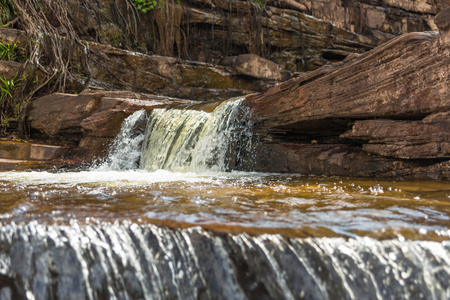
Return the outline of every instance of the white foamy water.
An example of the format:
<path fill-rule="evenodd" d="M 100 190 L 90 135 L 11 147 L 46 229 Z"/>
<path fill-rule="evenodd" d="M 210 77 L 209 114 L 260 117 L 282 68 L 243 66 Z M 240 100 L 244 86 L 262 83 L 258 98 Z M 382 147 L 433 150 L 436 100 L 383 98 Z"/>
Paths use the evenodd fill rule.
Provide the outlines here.
<path fill-rule="evenodd" d="M 108 155 L 103 161 L 98 164 L 93 166 L 92 170 L 102 171 L 115 170 L 135 170 L 139 169 L 139 163 L 141 155 L 141 150 L 145 132 L 145 127 L 147 120 L 147 113 L 142 109 L 141 111 L 136 112 L 125 119 L 121 127 L 121 129 L 110 148 Z"/>
<path fill-rule="evenodd" d="M 5 172 L 1 173 L 0 181 L 7 181 L 14 182 L 18 184 L 67 184 L 102 183 L 112 182 L 122 186 L 148 184 L 163 182 L 173 182 L 182 181 L 195 183 L 210 182 L 220 177 L 236 177 L 256 174 L 243 172 L 233 173 L 208 172 L 202 173 L 197 173 L 189 172 L 183 173 L 164 170 L 158 170 L 151 172 L 140 170 L 117 171 L 111 170 L 93 170 L 91 171 L 69 172 L 63 172 L 59 173 L 42 171 L 36 172 Z"/>

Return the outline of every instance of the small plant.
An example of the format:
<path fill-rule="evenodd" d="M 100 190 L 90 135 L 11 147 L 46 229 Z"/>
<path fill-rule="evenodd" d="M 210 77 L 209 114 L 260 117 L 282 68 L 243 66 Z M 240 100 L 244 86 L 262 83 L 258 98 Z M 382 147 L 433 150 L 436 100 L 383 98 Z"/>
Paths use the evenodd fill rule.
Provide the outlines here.
<path fill-rule="evenodd" d="M 12 94 L 14 88 L 17 84 L 20 79 L 17 79 L 17 73 L 16 75 L 13 79 L 9 80 L 4 77 L 0 77 L 0 105 L 3 106 L 8 99 L 13 97 Z"/>
<path fill-rule="evenodd" d="M 15 61 L 22 62 L 27 60 L 27 56 L 23 53 L 25 53 L 25 49 L 22 48 L 17 46 L 17 42 L 11 42 L 6 44 L 2 42 L 1 38 L 0 40 L 0 60 Z"/>
<path fill-rule="evenodd" d="M 253 2 L 255 2 L 259 7 L 264 8 L 265 8 L 266 4 L 266 0 L 253 0 Z"/>
<path fill-rule="evenodd" d="M 0 60 L 17 61 L 19 60 L 19 58 L 17 54 L 17 43 L 4 44 L 1 40 L 0 43 Z"/>
<path fill-rule="evenodd" d="M 133 0 L 133 2 L 138 10 L 139 10 L 145 13 L 157 7 L 158 1 L 156 0 Z"/>
<path fill-rule="evenodd" d="M 150 11 L 156 8 L 161 8 L 165 2 L 166 0 L 133 0 L 133 2 L 137 9 L 145 13 Z M 175 0 L 175 3 L 180 4 L 181 2 L 181 0 Z"/>
<path fill-rule="evenodd" d="M 13 79 L 8 79 L 4 77 L 0 77 L 0 118 L 1 120 L 0 125 L 2 132 L 6 129 L 11 121 L 18 121 L 21 111 L 21 104 L 14 101 L 13 94 L 14 89 L 18 86 L 23 77 L 19 78 L 17 73 Z"/>

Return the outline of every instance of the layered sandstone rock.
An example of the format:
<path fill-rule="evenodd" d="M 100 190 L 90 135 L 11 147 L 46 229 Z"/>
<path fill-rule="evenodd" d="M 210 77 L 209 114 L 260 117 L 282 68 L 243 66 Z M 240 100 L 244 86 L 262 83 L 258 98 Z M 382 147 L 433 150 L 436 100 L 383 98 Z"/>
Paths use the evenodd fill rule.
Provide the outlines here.
<path fill-rule="evenodd" d="M 256 131 L 261 139 L 256 159 L 260 164 L 256 169 L 315 174 L 361 176 L 400 176 L 420 178 L 450 178 L 449 148 L 450 136 L 450 43 L 449 8 L 435 19 L 441 33 L 409 33 L 358 57 L 350 57 L 345 62 L 313 71 L 274 87 L 262 94 L 249 96 L 245 102 L 253 111 Z"/>
<path fill-rule="evenodd" d="M 135 14 L 126 3 L 97 0 L 99 13 L 92 7 L 79 4 L 77 0 L 70 0 L 69 4 L 75 28 L 84 39 L 138 51 L 149 51 L 156 54 L 170 56 L 178 56 L 184 59 L 218 64 L 224 57 L 245 54 L 255 54 L 275 62 L 291 72 L 312 70 L 328 63 L 341 60 L 351 53 L 362 53 L 401 34 L 416 31 L 437 30 L 432 18 L 450 4 L 447 0 L 421 0 L 417 1 L 399 0 L 359 0 L 353 1 L 331 0 L 277 0 L 263 1 L 263 7 L 257 1 L 221 0 L 189 0 L 178 4 L 173 1 L 166 1 L 161 10 Z"/>
<path fill-rule="evenodd" d="M 188 61 L 176 58 L 142 54 L 96 43 L 89 43 L 91 54 L 91 66 L 92 78 L 90 84 L 92 88 L 108 90 L 126 90 L 144 93 L 148 93 L 195 100 L 219 100 L 263 90 L 277 81 L 281 81 L 284 77 L 268 78 L 258 78 L 258 71 L 250 75 L 243 70 L 230 67 L 216 66 L 205 63 Z"/>
<path fill-rule="evenodd" d="M 185 100 L 121 91 L 87 91 L 77 95 L 57 93 L 42 97 L 33 101 L 29 111 L 29 120 L 32 131 L 32 137 L 41 140 L 49 139 L 54 143 L 64 144 L 72 147 L 72 154 L 82 158 L 86 161 L 90 161 L 96 157 L 103 156 L 120 129 L 124 119 L 135 111 L 142 110 L 149 112 L 156 108 L 162 108 L 178 104 L 192 102 Z"/>

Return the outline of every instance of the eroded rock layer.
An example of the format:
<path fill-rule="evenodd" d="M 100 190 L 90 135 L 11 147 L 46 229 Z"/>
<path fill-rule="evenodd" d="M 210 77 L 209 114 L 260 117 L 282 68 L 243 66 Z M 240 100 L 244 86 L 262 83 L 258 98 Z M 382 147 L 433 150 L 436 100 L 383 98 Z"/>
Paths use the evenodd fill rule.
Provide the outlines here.
<path fill-rule="evenodd" d="M 256 156 L 256 169 L 263 170 L 317 174 L 359 176 L 401 176 L 419 178 L 450 178 L 449 152 L 450 130 L 450 63 L 449 22 L 450 8 L 435 18 L 441 33 L 410 33 L 393 40 L 365 54 L 332 66 L 328 66 L 306 74 L 270 89 L 263 94 L 248 96 L 245 102 L 253 111 L 260 142 Z"/>
<path fill-rule="evenodd" d="M 362 53 L 401 34 L 416 31 L 437 30 L 432 18 L 449 4 L 448 0 L 425 0 L 415 1 L 393 0 L 361 0 L 353 1 L 331 0 L 271 0 L 267 1 L 211 0 L 194 0 L 182 1 L 179 5 L 174 1 L 165 1 L 160 10 L 155 9 L 146 13 L 138 12 L 134 14 L 126 3 L 97 0 L 99 10 L 79 0 L 70 0 L 75 28 L 84 38 L 98 42 L 135 50 L 148 51 L 159 55 L 178 56 L 185 59 L 217 64 L 221 64 L 223 58 L 243 54 L 255 54 L 273 61 L 289 71 L 310 71 L 330 62 L 341 60 L 351 53 Z"/>

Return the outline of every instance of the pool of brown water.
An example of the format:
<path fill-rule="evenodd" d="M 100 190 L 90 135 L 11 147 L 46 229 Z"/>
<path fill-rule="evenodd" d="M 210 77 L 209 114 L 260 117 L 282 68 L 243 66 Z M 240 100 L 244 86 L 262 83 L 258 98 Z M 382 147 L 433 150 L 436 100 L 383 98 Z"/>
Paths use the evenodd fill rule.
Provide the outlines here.
<path fill-rule="evenodd" d="M 0 172 L 0 223 L 26 223 L 33 221 L 45 224 L 69 224 L 75 220 L 79 223 L 118 222 L 131 222 L 184 228 L 198 226 L 220 232 L 259 234 L 264 233 L 277 233 L 292 237 L 327 237 L 342 236 L 347 237 L 368 236 L 381 239 L 400 238 L 441 241 L 450 239 L 450 182 L 428 181 L 374 180 L 365 179 L 253 173 L 178 173 L 166 171 L 147 172 L 143 171 L 82 171 L 78 172 Z"/>

